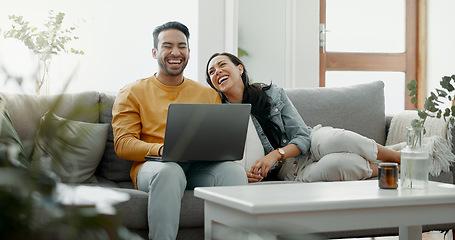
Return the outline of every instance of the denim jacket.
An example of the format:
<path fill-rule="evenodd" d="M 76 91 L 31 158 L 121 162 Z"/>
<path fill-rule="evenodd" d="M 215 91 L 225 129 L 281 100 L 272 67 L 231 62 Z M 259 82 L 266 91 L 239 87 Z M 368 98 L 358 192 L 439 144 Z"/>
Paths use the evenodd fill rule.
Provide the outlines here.
<path fill-rule="evenodd" d="M 312 129 L 307 126 L 294 106 L 282 88 L 272 84 L 271 88 L 265 91 L 270 98 L 269 100 L 271 104 L 271 110 L 270 114 L 272 121 L 278 125 L 282 133 L 282 145 L 285 146 L 291 143 L 296 145 L 302 153 L 298 157 L 303 157 L 309 152 L 310 146 L 310 136 Z M 255 117 L 251 116 L 253 122 L 265 151 L 265 154 L 267 154 L 274 150 L 274 149 L 267 138 L 261 126 Z"/>

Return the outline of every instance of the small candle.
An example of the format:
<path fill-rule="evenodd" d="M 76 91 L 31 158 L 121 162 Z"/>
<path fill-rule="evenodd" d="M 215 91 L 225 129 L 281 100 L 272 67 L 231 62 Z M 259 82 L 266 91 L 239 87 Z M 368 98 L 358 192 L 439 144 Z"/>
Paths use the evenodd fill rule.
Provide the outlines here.
<path fill-rule="evenodd" d="M 378 173 L 378 180 L 379 188 L 384 189 L 397 189 L 398 185 L 398 164 L 396 163 L 381 163 L 379 164 Z"/>

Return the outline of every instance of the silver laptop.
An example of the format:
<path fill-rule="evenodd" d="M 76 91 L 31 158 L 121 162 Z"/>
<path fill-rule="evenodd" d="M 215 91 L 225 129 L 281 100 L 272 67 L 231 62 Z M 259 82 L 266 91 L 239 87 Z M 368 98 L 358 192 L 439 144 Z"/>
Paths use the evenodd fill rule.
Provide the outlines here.
<path fill-rule="evenodd" d="M 239 160 L 243 158 L 244 149 L 246 138 L 250 112 L 251 108 L 251 104 L 205 104 L 183 103 L 171 103 L 169 106 L 167 119 L 162 157 L 152 156 L 146 156 L 146 160 L 172 162 L 205 161 L 228 161 Z"/>

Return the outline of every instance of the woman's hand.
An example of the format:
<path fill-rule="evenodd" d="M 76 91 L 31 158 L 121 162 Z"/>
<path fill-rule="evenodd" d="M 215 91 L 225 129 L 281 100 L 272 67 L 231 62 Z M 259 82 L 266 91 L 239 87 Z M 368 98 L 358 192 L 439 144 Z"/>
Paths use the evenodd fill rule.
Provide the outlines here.
<path fill-rule="evenodd" d="M 260 182 L 263 178 L 262 176 L 254 174 L 250 171 L 246 171 L 247 176 L 248 180 L 249 183 L 258 182 Z"/>
<path fill-rule="evenodd" d="M 259 159 L 252 165 L 251 170 L 250 170 L 252 174 L 259 175 L 263 177 L 267 177 L 267 175 L 271 168 L 281 157 L 281 156 L 277 151 L 273 151 L 271 152 L 265 156 Z"/>

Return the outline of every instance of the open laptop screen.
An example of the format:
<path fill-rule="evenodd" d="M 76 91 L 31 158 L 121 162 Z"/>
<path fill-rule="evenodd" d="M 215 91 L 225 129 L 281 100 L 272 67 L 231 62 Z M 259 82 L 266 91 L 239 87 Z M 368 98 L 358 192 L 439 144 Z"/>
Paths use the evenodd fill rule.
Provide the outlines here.
<path fill-rule="evenodd" d="M 166 126 L 162 161 L 182 162 L 189 161 L 229 161 L 242 159 L 245 145 L 249 117 L 251 108 L 251 104 L 206 104 L 184 103 L 171 103 L 169 107 Z M 154 158 L 150 160 L 160 160 L 153 157 L 147 157 L 147 159 Z"/>

